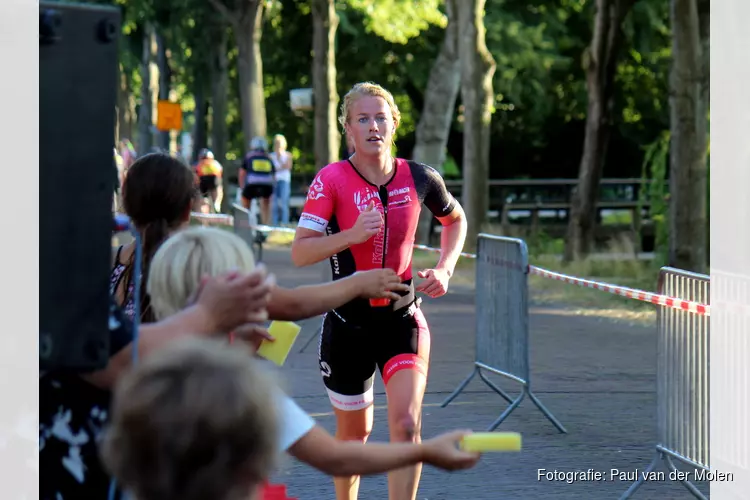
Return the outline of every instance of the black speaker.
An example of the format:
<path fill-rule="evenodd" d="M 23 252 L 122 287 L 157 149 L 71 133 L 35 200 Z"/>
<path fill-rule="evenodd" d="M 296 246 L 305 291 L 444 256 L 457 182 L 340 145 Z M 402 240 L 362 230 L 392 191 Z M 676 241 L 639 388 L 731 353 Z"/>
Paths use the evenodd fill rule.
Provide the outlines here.
<path fill-rule="evenodd" d="M 40 235 L 40 369 L 45 370 L 63 368 L 84 371 L 105 367 L 109 354 L 109 278 L 113 224 L 112 202 L 116 179 L 114 154 L 116 107 L 118 76 L 118 44 L 121 28 L 120 9 L 106 6 L 42 1 L 40 5 L 39 61 Z"/>

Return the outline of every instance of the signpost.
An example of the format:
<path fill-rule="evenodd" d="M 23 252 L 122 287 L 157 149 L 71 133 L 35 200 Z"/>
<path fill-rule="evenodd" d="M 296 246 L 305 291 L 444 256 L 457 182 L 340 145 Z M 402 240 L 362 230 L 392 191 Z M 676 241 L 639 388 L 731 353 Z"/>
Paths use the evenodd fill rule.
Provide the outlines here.
<path fill-rule="evenodd" d="M 181 131 L 182 127 L 182 110 L 179 103 L 172 102 L 167 100 L 157 100 L 157 121 L 156 126 L 157 130 L 164 132 L 175 130 Z"/>
<path fill-rule="evenodd" d="M 290 98 L 290 106 L 293 112 L 299 116 L 304 115 L 304 112 L 314 110 L 313 88 L 301 88 L 299 89 L 292 89 L 289 94 Z"/>

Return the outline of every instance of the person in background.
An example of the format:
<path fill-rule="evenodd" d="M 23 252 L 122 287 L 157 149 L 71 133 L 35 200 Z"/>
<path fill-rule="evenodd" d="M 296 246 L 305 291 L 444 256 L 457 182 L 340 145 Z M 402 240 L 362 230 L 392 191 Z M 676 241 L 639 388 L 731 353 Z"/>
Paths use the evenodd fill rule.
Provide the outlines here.
<path fill-rule="evenodd" d="M 119 143 L 119 154 L 122 158 L 123 162 L 123 170 L 126 174 L 132 164 L 134 163 L 137 158 L 137 153 L 131 141 L 126 138 L 122 138 Z"/>
<path fill-rule="evenodd" d="M 276 170 L 275 177 L 276 183 L 273 201 L 271 223 L 274 227 L 280 224 L 285 226 L 289 224 L 289 205 L 291 185 L 291 173 L 293 165 L 293 160 L 292 155 L 287 149 L 287 141 L 283 135 L 277 133 L 273 140 L 273 152 L 269 155 L 273 162 Z"/>
<path fill-rule="evenodd" d="M 121 188 L 123 183 L 124 167 L 123 157 L 118 152 L 117 148 L 113 148 L 115 172 L 115 178 L 113 198 L 113 206 L 112 208 L 113 212 L 120 212 L 122 204 L 121 195 Z"/>
<path fill-rule="evenodd" d="M 260 199 L 261 223 L 267 226 L 270 222 L 270 199 L 274 192 L 275 174 L 275 166 L 267 152 L 268 144 L 265 138 L 257 136 L 250 141 L 250 150 L 244 159 L 238 174 L 238 179 L 241 195 L 241 202 L 244 208 L 249 209 L 253 199 Z"/>
<path fill-rule="evenodd" d="M 140 158 L 132 165 L 122 187 L 123 209 L 141 236 L 143 245 L 143 279 L 141 283 L 140 308 L 142 322 L 152 322 L 153 318 L 146 292 L 146 282 L 151 259 L 158 248 L 171 233 L 185 227 L 189 222 L 190 211 L 197 196 L 194 172 L 180 160 L 166 154 L 158 153 L 151 153 Z M 132 320 L 135 310 L 134 294 L 135 277 L 134 273 L 135 249 L 135 241 L 114 249 L 110 283 L 111 292 L 119 305 Z"/>

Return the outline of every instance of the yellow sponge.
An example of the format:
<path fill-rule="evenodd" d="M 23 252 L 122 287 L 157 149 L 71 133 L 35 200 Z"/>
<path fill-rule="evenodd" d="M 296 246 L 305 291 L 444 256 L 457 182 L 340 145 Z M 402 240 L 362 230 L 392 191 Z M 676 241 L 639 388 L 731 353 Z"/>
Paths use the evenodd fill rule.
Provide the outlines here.
<path fill-rule="evenodd" d="M 521 433 L 509 432 L 484 432 L 480 433 L 473 433 L 464 437 L 461 443 L 461 449 L 466 451 L 481 452 L 489 452 L 493 451 L 504 452 L 520 451 L 522 442 Z"/>
<path fill-rule="evenodd" d="M 297 324 L 290 322 L 273 321 L 268 329 L 269 334 L 274 337 L 275 341 L 270 341 L 264 340 L 259 347 L 257 354 L 274 363 L 280 366 L 283 365 L 301 329 Z"/>

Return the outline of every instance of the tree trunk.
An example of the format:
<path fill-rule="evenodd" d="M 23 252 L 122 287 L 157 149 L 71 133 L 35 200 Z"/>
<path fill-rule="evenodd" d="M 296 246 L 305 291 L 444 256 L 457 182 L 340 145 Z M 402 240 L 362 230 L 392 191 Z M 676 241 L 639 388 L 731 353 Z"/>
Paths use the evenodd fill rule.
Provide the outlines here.
<path fill-rule="evenodd" d="M 336 84 L 335 38 L 338 25 L 338 17 L 335 10 L 334 0 L 312 0 L 313 29 L 313 68 L 314 110 L 315 118 L 314 131 L 315 135 L 314 146 L 315 161 L 318 169 L 337 160 L 340 146 L 340 136 L 337 125 L 337 116 L 338 96 Z"/>
<path fill-rule="evenodd" d="M 584 63 L 586 67 L 588 98 L 588 105 L 583 152 L 579 169 L 578 184 L 572 196 L 564 258 L 566 262 L 585 258 L 593 249 L 598 194 L 612 126 L 613 113 L 614 80 L 619 49 L 622 41 L 622 22 L 632 6 L 634 0 L 596 0 L 596 10 L 591 44 L 584 54 Z"/>
<path fill-rule="evenodd" d="M 211 84 L 212 88 L 212 99 L 211 144 L 215 157 L 220 163 L 225 164 L 227 148 L 227 118 L 229 82 L 227 48 L 227 28 L 222 28 L 214 46 Z M 226 195 L 229 191 L 228 176 L 222 178 L 224 195 L 221 209 L 223 213 L 228 213 L 232 200 Z"/>
<path fill-rule="evenodd" d="M 446 149 L 455 109 L 455 105 L 461 82 L 461 65 L 459 61 L 458 42 L 458 25 L 456 0 L 446 0 L 445 4 L 448 21 L 440 51 L 432 66 L 424 96 L 424 104 L 416 130 L 416 141 L 412 155 L 412 160 L 433 166 L 442 173 L 442 167 L 446 158 Z M 417 237 L 419 242 L 426 245 L 431 244 L 429 230 L 433 216 L 429 210 L 422 210 L 420 217 Z"/>
<path fill-rule="evenodd" d="M 158 100 L 169 100 L 170 92 L 170 82 L 171 78 L 167 52 L 166 42 L 163 35 L 157 31 L 155 34 L 156 50 L 156 65 L 158 72 Z M 170 131 L 159 131 L 157 134 L 157 146 L 164 151 L 169 151 L 170 147 Z"/>
<path fill-rule="evenodd" d="M 152 54 L 151 50 L 152 44 L 152 34 L 153 28 L 149 22 L 144 26 L 143 35 L 143 47 L 141 63 L 141 92 L 140 99 L 141 101 L 138 113 L 138 132 L 137 151 L 139 156 L 150 152 L 153 145 L 153 106 L 151 90 L 151 66 Z"/>
<path fill-rule="evenodd" d="M 669 266 L 700 273 L 706 272 L 707 222 L 706 212 L 707 178 L 706 154 L 707 150 L 707 118 L 708 106 L 704 54 L 704 42 L 702 38 L 701 22 L 697 0 L 672 0 L 670 10 L 673 36 L 672 47 L 673 60 L 670 75 L 670 119 L 671 127 L 670 168 L 670 220 Z"/>
<path fill-rule="evenodd" d="M 256 136 L 267 137 L 267 127 L 263 81 L 263 71 L 260 45 L 262 33 L 263 3 L 259 0 L 243 0 L 244 5 L 241 11 L 241 15 L 234 25 L 234 33 L 238 48 L 238 69 L 242 124 L 245 146 L 247 148 L 251 139 Z"/>
<path fill-rule="evenodd" d="M 459 24 L 459 39 L 458 43 L 461 68 L 461 94 L 464 107 L 464 136 L 462 204 L 466 213 L 468 225 L 467 244 L 470 249 L 476 247 L 476 238 L 486 220 L 489 203 L 489 171 L 490 127 L 494 96 L 492 80 L 497 65 L 485 45 L 485 30 L 483 19 L 485 0 L 464 0 L 456 2 Z"/>
<path fill-rule="evenodd" d="M 194 127 L 192 137 L 192 149 L 191 160 L 193 163 L 197 162 L 200 149 L 207 147 L 208 137 L 208 122 L 207 118 L 208 110 L 208 102 L 204 85 L 198 85 L 195 90 L 194 94 L 195 106 L 195 116 Z"/>

